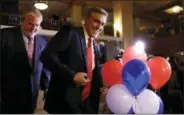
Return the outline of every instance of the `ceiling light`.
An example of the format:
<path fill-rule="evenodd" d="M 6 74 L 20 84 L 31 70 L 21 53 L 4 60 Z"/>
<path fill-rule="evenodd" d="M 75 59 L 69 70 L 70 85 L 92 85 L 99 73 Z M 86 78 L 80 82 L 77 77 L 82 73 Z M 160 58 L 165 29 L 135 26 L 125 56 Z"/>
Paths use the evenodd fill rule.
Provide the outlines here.
<path fill-rule="evenodd" d="M 183 8 L 181 6 L 175 5 L 177 6 L 174 6 L 170 8 L 165 10 L 164 12 L 168 13 L 169 14 L 176 14 L 181 12 L 182 10 L 183 12 Z"/>
<path fill-rule="evenodd" d="M 48 8 L 48 3 L 47 2 L 39 1 L 41 2 L 36 2 L 34 5 L 34 7 L 40 10 L 44 10 Z"/>

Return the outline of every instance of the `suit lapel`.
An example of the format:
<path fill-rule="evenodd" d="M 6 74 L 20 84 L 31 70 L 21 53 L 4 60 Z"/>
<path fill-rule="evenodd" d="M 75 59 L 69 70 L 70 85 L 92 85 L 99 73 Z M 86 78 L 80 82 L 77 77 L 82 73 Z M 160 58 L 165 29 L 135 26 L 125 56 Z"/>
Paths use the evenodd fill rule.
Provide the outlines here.
<path fill-rule="evenodd" d="M 39 46 L 39 40 L 37 36 L 35 36 L 34 41 L 34 48 L 33 61 L 32 59 L 33 63 L 32 62 L 33 66 L 31 67 L 36 68 L 37 61 L 39 52 L 40 52 L 40 47 L 39 49 L 40 44 Z"/>
<path fill-rule="evenodd" d="M 36 94 L 35 90 L 37 85 L 36 84 L 38 79 L 40 79 L 36 76 L 36 72 L 39 72 L 37 71 L 36 71 L 38 67 L 39 69 L 38 63 L 39 55 L 41 51 L 40 52 L 41 48 L 40 50 L 41 45 L 39 44 L 41 44 L 39 40 L 40 40 L 37 35 L 36 35 L 34 39 L 34 50 L 32 62 L 32 75 L 34 76 L 31 77 L 32 87 L 33 94 Z"/>
<path fill-rule="evenodd" d="M 15 32 L 16 37 L 14 38 L 17 38 L 16 42 L 17 42 L 15 47 L 16 49 L 17 54 L 20 54 L 21 57 L 19 58 L 21 63 L 24 62 L 26 63 L 23 63 L 27 66 L 29 66 L 27 67 L 31 69 L 28 58 L 26 47 L 24 43 L 23 36 L 22 35 L 21 28 L 19 28 L 18 27 L 17 32 Z"/>
<path fill-rule="evenodd" d="M 86 44 L 86 43 L 83 30 L 82 26 L 79 30 L 80 37 L 80 41 L 82 50 L 83 56 L 85 63 L 87 69 L 87 54 L 86 47 L 87 49 Z"/>

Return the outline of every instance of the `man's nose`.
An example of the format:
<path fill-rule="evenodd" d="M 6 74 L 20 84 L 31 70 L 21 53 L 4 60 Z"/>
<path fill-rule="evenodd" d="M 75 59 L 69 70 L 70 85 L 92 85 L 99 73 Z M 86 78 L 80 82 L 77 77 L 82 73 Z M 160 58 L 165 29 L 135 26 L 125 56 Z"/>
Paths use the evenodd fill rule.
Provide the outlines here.
<path fill-rule="evenodd" d="M 36 25 L 32 25 L 31 30 L 35 30 L 36 29 Z"/>
<path fill-rule="evenodd" d="M 101 24 L 99 22 L 96 27 L 98 29 L 100 29 L 101 28 Z"/>
<path fill-rule="evenodd" d="M 101 30 L 103 29 L 103 25 L 99 23 L 98 25 L 97 23 L 96 29 Z"/>

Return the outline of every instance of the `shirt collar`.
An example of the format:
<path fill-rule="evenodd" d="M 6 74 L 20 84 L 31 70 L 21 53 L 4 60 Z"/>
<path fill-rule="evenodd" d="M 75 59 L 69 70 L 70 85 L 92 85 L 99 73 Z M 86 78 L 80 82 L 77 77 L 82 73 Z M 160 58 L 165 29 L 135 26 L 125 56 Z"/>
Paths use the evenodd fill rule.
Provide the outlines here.
<path fill-rule="evenodd" d="M 88 40 L 89 36 L 83 24 L 84 36 L 86 40 L 87 38 Z"/>
<path fill-rule="evenodd" d="M 28 43 L 28 38 L 22 31 L 22 36 L 24 41 L 26 42 L 24 43 Z"/>
<path fill-rule="evenodd" d="M 22 36 L 23 38 L 26 42 L 27 43 L 29 38 L 25 35 L 21 27 Z M 35 38 L 35 37 L 34 35 L 33 42 Z"/>

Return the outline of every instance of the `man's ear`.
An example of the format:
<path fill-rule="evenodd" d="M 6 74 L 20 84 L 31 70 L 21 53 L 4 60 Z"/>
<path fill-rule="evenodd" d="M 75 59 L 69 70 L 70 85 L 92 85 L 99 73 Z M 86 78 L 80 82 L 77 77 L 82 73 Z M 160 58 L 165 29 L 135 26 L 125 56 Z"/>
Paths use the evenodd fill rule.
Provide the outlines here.
<path fill-rule="evenodd" d="M 42 26 L 41 27 L 40 25 L 39 30 L 42 30 Z"/>
<path fill-rule="evenodd" d="M 84 24 L 85 26 L 87 22 L 89 17 L 85 17 L 84 20 Z"/>
<path fill-rule="evenodd" d="M 42 26 L 39 26 L 38 32 L 41 32 L 42 28 Z"/>

